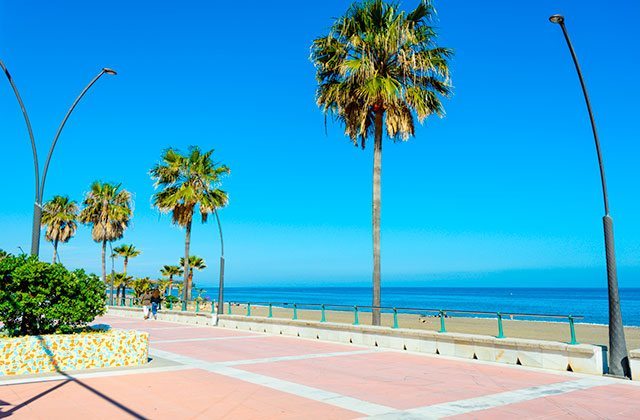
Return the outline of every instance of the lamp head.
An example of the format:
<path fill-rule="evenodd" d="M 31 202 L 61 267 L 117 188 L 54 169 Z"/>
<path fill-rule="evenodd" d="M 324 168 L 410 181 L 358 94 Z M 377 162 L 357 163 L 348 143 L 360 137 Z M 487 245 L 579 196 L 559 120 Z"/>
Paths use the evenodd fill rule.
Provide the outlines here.
<path fill-rule="evenodd" d="M 103 68 L 103 72 L 110 75 L 117 75 L 117 72 L 114 70 L 110 68 Z"/>
<path fill-rule="evenodd" d="M 563 24 L 564 22 L 564 18 L 562 15 L 558 14 L 555 14 L 549 17 L 549 21 L 556 24 Z"/>

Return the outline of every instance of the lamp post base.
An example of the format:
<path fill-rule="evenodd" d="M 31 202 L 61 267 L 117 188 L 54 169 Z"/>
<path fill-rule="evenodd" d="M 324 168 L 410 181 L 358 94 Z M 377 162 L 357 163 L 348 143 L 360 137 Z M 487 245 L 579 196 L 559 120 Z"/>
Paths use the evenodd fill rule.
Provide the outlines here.
<path fill-rule="evenodd" d="M 608 215 L 603 216 L 603 222 L 605 241 L 607 273 L 608 283 L 609 317 L 609 372 L 611 375 L 630 378 L 631 376 L 626 342 L 621 312 L 618 284 L 614 242 L 613 219 Z"/>

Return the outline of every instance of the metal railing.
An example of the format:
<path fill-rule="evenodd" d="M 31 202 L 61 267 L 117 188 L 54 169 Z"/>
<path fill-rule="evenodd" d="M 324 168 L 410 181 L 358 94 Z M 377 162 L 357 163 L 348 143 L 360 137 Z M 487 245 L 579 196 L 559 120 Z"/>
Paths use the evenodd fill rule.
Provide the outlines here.
<path fill-rule="evenodd" d="M 584 319 L 584 316 L 573 315 L 506 312 L 475 311 L 452 309 L 419 308 L 411 307 L 387 307 L 383 306 L 377 307 L 365 305 L 349 305 L 313 303 L 267 302 L 229 302 L 227 314 L 232 314 L 232 306 L 245 305 L 246 309 L 245 316 L 253 316 L 252 307 L 260 306 L 267 308 L 267 318 L 273 318 L 273 307 L 292 309 L 292 320 L 299 319 L 299 310 L 303 309 L 319 311 L 319 322 L 327 322 L 327 310 L 331 309 L 343 312 L 350 311 L 353 315 L 352 325 L 360 325 L 360 312 L 370 312 L 374 309 L 378 309 L 383 313 L 388 313 L 392 315 L 392 323 L 391 328 L 396 329 L 400 328 L 399 314 L 414 314 L 426 319 L 428 314 L 440 319 L 438 333 L 447 333 L 446 319 L 451 318 L 455 315 L 461 317 L 478 316 L 484 318 L 496 318 L 497 335 L 495 337 L 501 339 L 506 338 L 503 321 L 506 316 L 510 319 L 520 318 L 520 320 L 566 320 L 569 326 L 570 338 L 568 344 L 574 345 L 578 344 L 574 321 Z"/>
<path fill-rule="evenodd" d="M 439 309 L 431 308 L 371 306 L 365 305 L 350 305 L 315 303 L 275 302 L 246 301 L 242 302 L 231 301 L 226 303 L 227 315 L 234 315 L 233 307 L 241 308 L 244 316 L 256 316 L 253 310 L 257 307 L 266 310 L 266 318 L 274 318 L 273 308 L 292 309 L 291 320 L 299 320 L 299 310 L 319 311 L 319 323 L 327 322 L 327 310 L 332 310 L 340 312 L 352 312 L 353 325 L 360 325 L 360 312 L 370 312 L 374 309 L 378 309 L 383 313 L 392 314 L 392 321 L 391 328 L 396 329 L 400 328 L 400 319 L 399 314 L 408 315 L 418 315 L 421 319 L 432 318 L 439 318 L 439 326 L 437 333 L 447 333 L 446 320 L 455 317 L 477 317 L 496 320 L 497 333 L 495 337 L 499 339 L 506 338 L 504 327 L 504 318 L 526 320 L 566 320 L 569 326 L 570 338 L 568 344 L 578 345 L 574 321 L 584 319 L 584 316 L 574 315 L 526 313 L 508 312 L 475 311 L 452 309 Z M 214 314 L 218 304 L 213 301 L 192 300 L 187 302 L 180 299 L 172 299 L 161 304 L 168 310 L 192 311 L 196 313 L 209 311 Z M 140 307 L 139 299 L 134 297 L 119 298 L 115 306 Z"/>

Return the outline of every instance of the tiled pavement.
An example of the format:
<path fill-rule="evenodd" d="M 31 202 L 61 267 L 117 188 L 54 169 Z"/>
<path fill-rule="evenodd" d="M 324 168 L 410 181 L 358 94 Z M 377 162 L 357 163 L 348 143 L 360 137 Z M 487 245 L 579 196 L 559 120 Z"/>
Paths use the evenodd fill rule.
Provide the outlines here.
<path fill-rule="evenodd" d="M 552 373 L 515 366 L 508 366 L 422 355 L 209 327 L 199 327 L 129 318 L 104 317 L 98 321 L 119 328 L 146 330 L 150 333 L 152 362 L 145 368 L 113 370 L 43 377 L 0 380 L 0 416 L 35 419 L 164 418 L 266 419 L 271 418 L 306 419 L 339 419 L 370 417 L 384 419 L 408 419 L 449 417 L 498 419 L 527 418 L 638 418 L 640 411 L 640 388 L 637 384 L 613 379 L 572 374 Z"/>

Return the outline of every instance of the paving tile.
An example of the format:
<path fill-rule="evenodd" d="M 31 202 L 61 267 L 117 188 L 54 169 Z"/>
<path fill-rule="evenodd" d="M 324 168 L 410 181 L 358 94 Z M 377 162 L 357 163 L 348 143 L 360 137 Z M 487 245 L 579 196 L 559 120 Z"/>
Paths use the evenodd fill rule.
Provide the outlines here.
<path fill-rule="evenodd" d="M 471 398 L 534 386 L 567 381 L 565 376 L 541 373 L 464 361 L 453 361 L 440 358 L 419 356 L 392 352 L 379 352 L 379 353 L 258 364 L 238 366 L 241 369 L 342 394 L 367 401 L 404 410 L 439 403 Z"/>

